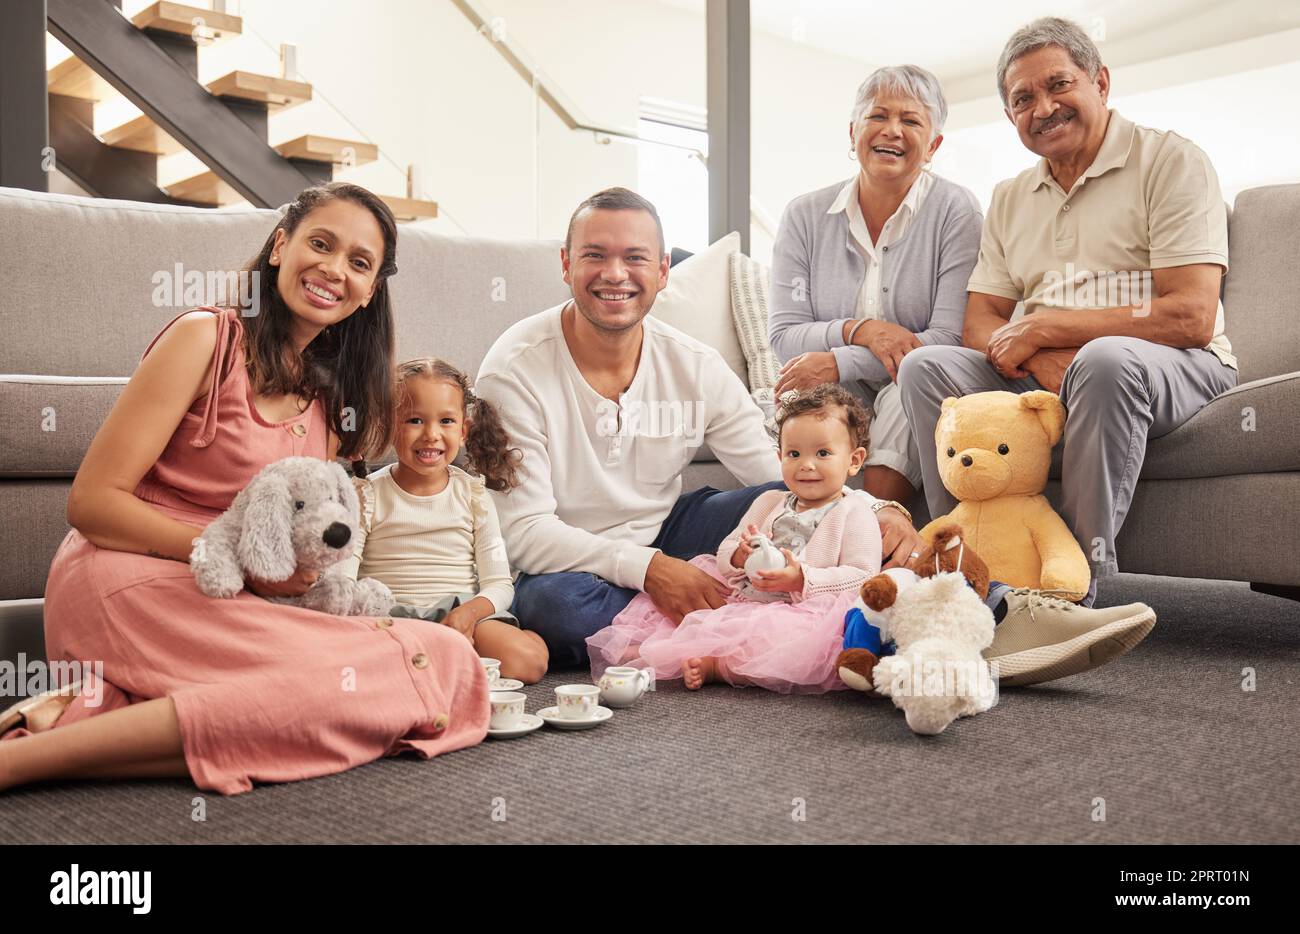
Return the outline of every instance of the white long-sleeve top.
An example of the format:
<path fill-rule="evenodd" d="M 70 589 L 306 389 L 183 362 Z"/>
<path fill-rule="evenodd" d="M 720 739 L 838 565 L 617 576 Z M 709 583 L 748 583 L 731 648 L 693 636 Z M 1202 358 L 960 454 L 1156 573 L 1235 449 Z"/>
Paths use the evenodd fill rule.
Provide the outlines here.
<path fill-rule="evenodd" d="M 351 577 L 374 577 L 389 586 L 398 602 L 415 606 L 429 606 L 446 596 L 473 592 L 488 599 L 496 612 L 509 611 L 514 591 L 508 560 L 494 505 L 482 479 L 449 465 L 449 483 L 440 493 L 426 496 L 414 495 L 401 488 L 392 476 L 391 464 L 356 482 L 361 504 L 361 519 L 352 557 L 342 564 Z"/>
<path fill-rule="evenodd" d="M 781 478 L 775 446 L 764 429 L 762 412 L 717 351 L 649 315 L 643 319 L 644 334 L 638 370 L 617 404 L 599 394 L 584 378 L 569 350 L 561 327 L 562 304 L 516 323 L 493 344 L 480 369 L 474 391 L 497 407 L 513 444 L 522 451 L 521 484 L 507 494 L 493 493 L 511 561 L 518 570 L 532 574 L 572 571 L 591 572 L 619 586 L 640 589 L 656 549 L 649 547 L 682 491 L 681 473 L 703 442 L 743 485 L 754 485 Z"/>

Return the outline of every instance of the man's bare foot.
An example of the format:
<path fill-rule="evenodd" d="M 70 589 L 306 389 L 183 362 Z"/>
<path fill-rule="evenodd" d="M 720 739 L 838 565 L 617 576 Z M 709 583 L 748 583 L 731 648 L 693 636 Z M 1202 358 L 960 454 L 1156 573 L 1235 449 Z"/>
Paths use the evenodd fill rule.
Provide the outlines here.
<path fill-rule="evenodd" d="M 717 661 L 714 657 L 695 657 L 687 660 L 684 664 L 683 670 L 685 687 L 690 690 L 697 690 L 704 684 L 718 680 Z"/>

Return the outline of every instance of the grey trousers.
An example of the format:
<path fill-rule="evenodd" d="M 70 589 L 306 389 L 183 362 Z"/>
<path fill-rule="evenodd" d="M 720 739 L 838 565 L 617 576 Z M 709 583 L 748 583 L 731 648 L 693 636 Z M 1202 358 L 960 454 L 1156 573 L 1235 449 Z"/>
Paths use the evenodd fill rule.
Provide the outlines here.
<path fill-rule="evenodd" d="M 1109 336 L 1090 341 L 1079 352 L 1065 374 L 1060 396 L 1068 412 L 1063 441 L 1061 514 L 1089 560 L 1093 581 L 1118 572 L 1115 540 L 1130 507 L 1148 442 L 1179 427 L 1214 397 L 1237 385 L 1237 372 L 1205 349 L 1178 349 L 1135 338 Z M 957 505 L 940 480 L 935 444 L 935 431 L 943 399 L 992 390 L 1023 392 L 1044 388 L 1032 377 L 1012 380 L 1002 377 L 979 350 L 949 346 L 923 346 L 905 355 L 898 376 L 902 403 L 919 453 L 927 501 L 932 516 L 944 516 Z"/>

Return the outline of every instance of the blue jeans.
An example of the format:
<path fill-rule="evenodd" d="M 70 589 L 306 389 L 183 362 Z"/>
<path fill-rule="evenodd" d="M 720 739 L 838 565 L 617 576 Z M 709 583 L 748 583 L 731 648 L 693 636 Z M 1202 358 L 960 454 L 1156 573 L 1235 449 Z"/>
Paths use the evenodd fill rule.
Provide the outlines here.
<path fill-rule="evenodd" d="M 609 625 L 637 594 L 637 590 L 619 587 L 589 572 L 562 572 L 537 575 L 521 574 L 515 584 L 515 595 L 511 610 L 524 628 L 538 632 L 547 644 L 552 668 L 583 666 L 588 663 L 586 639 Z M 724 538 L 736 528 L 755 499 L 765 491 L 786 488 L 781 481 L 725 492 L 707 486 L 680 495 L 651 545 L 674 559 L 688 560 L 702 554 L 714 554 Z"/>

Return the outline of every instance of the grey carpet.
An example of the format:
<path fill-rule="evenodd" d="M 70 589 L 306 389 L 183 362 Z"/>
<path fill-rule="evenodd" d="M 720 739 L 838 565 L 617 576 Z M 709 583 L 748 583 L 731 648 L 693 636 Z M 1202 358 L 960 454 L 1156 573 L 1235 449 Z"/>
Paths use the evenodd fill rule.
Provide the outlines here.
<path fill-rule="evenodd" d="M 0 794 L 0 843 L 293 842 L 649 843 L 654 842 L 1082 842 L 1247 843 L 1300 841 L 1300 738 L 1296 727 L 1300 673 L 1300 603 L 1250 593 L 1242 584 L 1123 576 L 1101 593 L 1105 604 L 1145 599 L 1160 613 L 1155 631 L 1135 652 L 1103 668 L 1048 685 L 1003 692 L 999 705 L 987 714 L 958 722 L 937 738 L 914 737 L 892 705 L 849 692 L 790 698 L 718 685 L 693 694 L 669 684 L 592 732 L 559 734 L 548 727 L 519 740 L 493 741 L 433 760 L 384 760 L 340 775 L 292 784 L 263 786 L 233 798 L 204 793 L 207 821 L 191 820 L 197 790 L 184 781 L 80 782 L 31 787 Z M 554 685 L 583 678 L 568 671 L 527 689 L 530 712 L 549 704 Z M 1243 667 L 1257 672 L 1257 691 L 1241 691 Z M 1092 819 L 1102 798 L 1106 820 Z M 793 819 L 802 799 L 804 820 Z"/>

